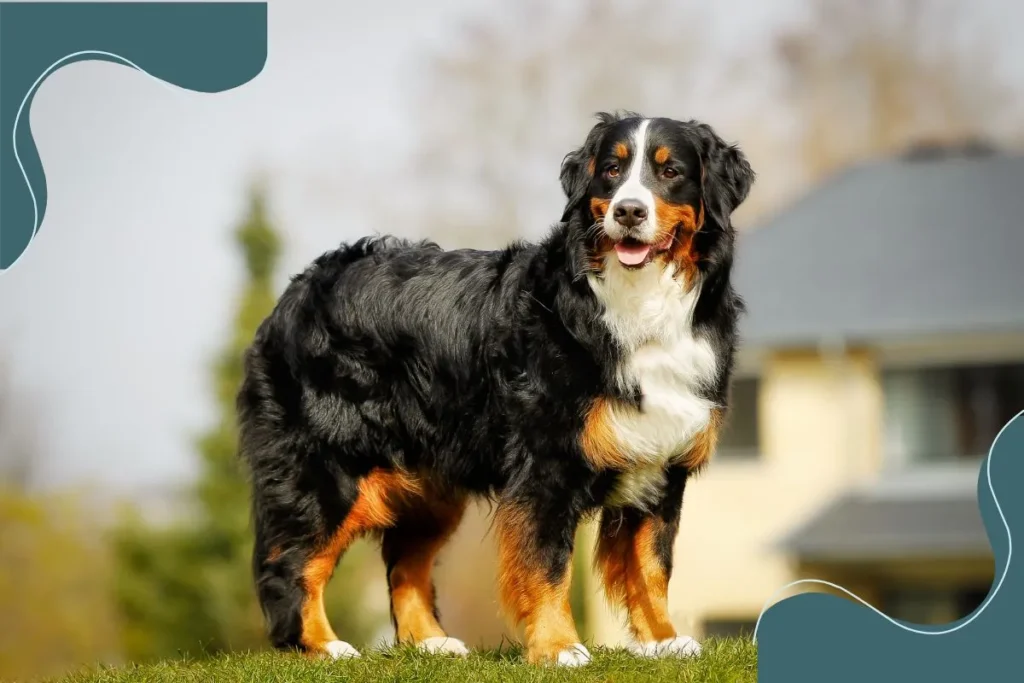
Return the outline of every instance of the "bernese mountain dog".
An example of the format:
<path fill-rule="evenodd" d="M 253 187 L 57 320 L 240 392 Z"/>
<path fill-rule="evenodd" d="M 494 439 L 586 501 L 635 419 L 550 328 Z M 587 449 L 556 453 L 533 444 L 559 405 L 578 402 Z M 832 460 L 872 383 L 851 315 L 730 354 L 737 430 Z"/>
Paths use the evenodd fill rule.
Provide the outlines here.
<path fill-rule="evenodd" d="M 601 515 L 595 559 L 609 597 L 624 605 L 638 655 L 689 655 L 700 651 L 697 641 L 677 634 L 668 614 L 667 592 L 685 485 L 710 459 L 726 412 L 742 302 L 730 283 L 735 233 L 730 216 L 747 195 L 755 176 L 743 153 L 701 122 L 644 117 L 627 112 L 601 115 L 581 147 L 564 158 L 559 176 L 567 199 L 563 216 L 540 243 L 517 243 L 496 251 L 445 250 L 433 243 L 370 236 L 322 255 L 292 281 L 257 333 L 245 357 L 244 379 L 237 398 L 240 451 L 252 474 L 255 584 L 273 645 L 343 658 L 360 653 L 333 633 L 323 607 L 323 591 L 343 553 L 355 539 L 370 534 L 380 539 L 397 640 L 434 652 L 466 654 L 464 643 L 448 636 L 439 622 L 431 573 L 437 555 L 456 528 L 471 496 L 491 499 L 499 558 L 498 596 L 509 619 L 523 626 L 528 661 L 583 665 L 591 660 L 572 620 L 569 602 L 571 563 L 577 527 L 587 515 Z"/>

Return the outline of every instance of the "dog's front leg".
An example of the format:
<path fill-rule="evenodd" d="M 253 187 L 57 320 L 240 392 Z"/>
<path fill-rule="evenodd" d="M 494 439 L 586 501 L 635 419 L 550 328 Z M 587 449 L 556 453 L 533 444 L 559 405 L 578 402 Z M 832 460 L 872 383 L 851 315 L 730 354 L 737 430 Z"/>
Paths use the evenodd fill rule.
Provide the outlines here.
<path fill-rule="evenodd" d="M 557 501 L 554 496 L 545 500 L 530 496 L 507 496 L 500 502 L 496 515 L 496 525 L 499 553 L 499 592 L 504 607 L 509 617 L 517 624 L 523 624 L 529 662 L 576 666 L 588 664 L 591 658 L 589 652 L 581 643 L 571 612 L 569 599 L 573 545 L 580 514 L 568 500 Z"/>
<path fill-rule="evenodd" d="M 634 652 L 647 657 L 697 655 L 702 649 L 692 637 L 678 635 L 670 619 L 668 608 L 668 585 L 672 571 L 674 543 L 678 530 L 683 493 L 689 472 L 683 466 L 669 470 L 667 485 L 659 502 L 650 510 L 643 511 L 633 508 L 605 509 L 602 514 L 595 561 L 603 576 L 606 593 L 610 601 L 626 607 L 630 629 L 635 639 Z"/>

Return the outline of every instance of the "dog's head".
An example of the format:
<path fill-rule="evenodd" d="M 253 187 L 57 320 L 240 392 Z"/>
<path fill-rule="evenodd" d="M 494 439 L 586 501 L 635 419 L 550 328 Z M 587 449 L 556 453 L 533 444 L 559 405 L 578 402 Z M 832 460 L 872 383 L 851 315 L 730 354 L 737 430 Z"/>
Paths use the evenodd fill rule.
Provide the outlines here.
<path fill-rule="evenodd" d="M 560 177 L 568 201 L 562 221 L 578 220 L 595 262 L 613 256 L 624 268 L 640 269 L 657 260 L 674 261 L 684 272 L 696 267 L 695 236 L 698 232 L 724 232 L 732 237 L 731 213 L 746 199 L 755 176 L 741 150 L 723 141 L 708 125 L 694 121 L 680 121 L 664 118 L 646 118 L 633 114 L 615 115 L 602 113 L 582 147 L 564 157 Z"/>

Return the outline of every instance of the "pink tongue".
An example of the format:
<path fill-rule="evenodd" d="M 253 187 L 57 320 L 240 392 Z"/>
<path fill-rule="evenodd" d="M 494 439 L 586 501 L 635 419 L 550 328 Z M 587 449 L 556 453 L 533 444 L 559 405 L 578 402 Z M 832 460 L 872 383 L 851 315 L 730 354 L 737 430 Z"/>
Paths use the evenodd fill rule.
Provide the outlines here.
<path fill-rule="evenodd" d="M 638 265 L 644 262 L 650 252 L 651 246 L 643 244 L 632 244 L 616 243 L 615 248 L 620 263 L 627 265 Z"/>

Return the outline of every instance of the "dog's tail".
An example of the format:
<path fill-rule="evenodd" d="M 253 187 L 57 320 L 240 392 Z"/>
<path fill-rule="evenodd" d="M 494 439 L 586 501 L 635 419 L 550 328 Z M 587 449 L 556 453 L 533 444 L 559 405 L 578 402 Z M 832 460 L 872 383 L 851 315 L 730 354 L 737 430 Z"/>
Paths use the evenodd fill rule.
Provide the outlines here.
<path fill-rule="evenodd" d="M 267 529 L 262 528 L 264 523 L 259 510 L 254 510 L 253 518 L 256 526 L 255 543 L 252 560 L 252 568 L 258 600 L 263 614 L 269 639 L 274 647 L 280 649 L 301 649 L 302 621 L 302 610 L 306 597 L 302 583 L 302 564 L 294 551 L 271 545 L 267 538 Z"/>

